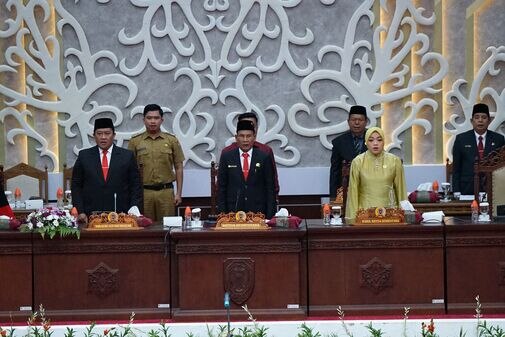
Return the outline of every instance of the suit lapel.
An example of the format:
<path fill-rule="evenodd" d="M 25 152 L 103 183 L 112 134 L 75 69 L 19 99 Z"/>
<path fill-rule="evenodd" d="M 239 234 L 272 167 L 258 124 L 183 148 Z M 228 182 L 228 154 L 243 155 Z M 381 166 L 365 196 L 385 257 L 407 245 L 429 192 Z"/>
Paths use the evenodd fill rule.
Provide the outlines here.
<path fill-rule="evenodd" d="M 93 153 L 91 160 L 92 160 L 93 167 L 94 165 L 97 169 L 97 174 L 103 183 L 105 183 L 105 181 L 103 175 L 101 161 L 101 154 L 102 156 L 101 149 L 97 146 L 95 146 L 95 150 L 91 153 Z"/>
<path fill-rule="evenodd" d="M 258 163 L 258 150 L 257 148 L 253 148 L 252 156 L 250 162 L 248 178 L 248 180 L 249 182 L 251 178 L 254 174 L 255 176 L 255 171 L 256 163 Z"/>
<path fill-rule="evenodd" d="M 485 147 L 484 151 L 484 155 L 485 155 L 489 154 L 492 150 L 493 148 L 494 138 L 492 134 L 491 134 L 489 130 L 488 131 L 486 137 Z"/>
<path fill-rule="evenodd" d="M 121 165 L 119 155 L 119 153 L 116 146 L 113 146 L 111 156 L 110 162 L 109 164 L 109 168 L 107 176 L 107 181 L 109 181 L 110 180 L 112 175 L 116 168 L 117 167 Z"/>
<path fill-rule="evenodd" d="M 243 182 L 245 182 L 245 180 L 243 176 L 243 173 L 241 163 L 240 151 L 238 147 L 237 148 L 234 155 L 233 154 L 232 162 L 234 166 L 235 164 L 237 168 L 238 169 L 234 171 L 240 176 L 239 179 Z"/>

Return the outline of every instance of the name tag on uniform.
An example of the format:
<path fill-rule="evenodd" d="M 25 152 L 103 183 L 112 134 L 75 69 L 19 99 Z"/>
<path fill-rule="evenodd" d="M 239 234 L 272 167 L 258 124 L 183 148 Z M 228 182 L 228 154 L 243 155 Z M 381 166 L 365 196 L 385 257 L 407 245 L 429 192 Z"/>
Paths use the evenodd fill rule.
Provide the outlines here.
<path fill-rule="evenodd" d="M 473 146 L 466 144 L 468 145 L 463 146 L 466 148 L 470 148 Z"/>
<path fill-rule="evenodd" d="M 237 168 L 237 165 L 228 165 L 228 168 Z"/>

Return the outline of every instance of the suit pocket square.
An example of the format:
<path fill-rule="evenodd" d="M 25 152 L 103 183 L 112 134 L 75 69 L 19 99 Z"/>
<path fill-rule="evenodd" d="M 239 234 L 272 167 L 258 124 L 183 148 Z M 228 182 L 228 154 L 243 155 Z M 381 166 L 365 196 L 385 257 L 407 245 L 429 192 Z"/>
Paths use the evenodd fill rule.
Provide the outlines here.
<path fill-rule="evenodd" d="M 237 168 L 237 165 L 228 165 L 228 168 Z"/>

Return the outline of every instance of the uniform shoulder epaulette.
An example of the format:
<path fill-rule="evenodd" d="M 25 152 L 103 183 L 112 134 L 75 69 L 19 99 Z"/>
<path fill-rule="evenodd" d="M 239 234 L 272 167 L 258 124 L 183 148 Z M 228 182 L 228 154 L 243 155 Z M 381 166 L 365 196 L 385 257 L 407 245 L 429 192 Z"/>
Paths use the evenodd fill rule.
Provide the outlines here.
<path fill-rule="evenodd" d="M 144 133 L 142 131 L 142 133 L 132 136 L 131 139 L 138 138 Z"/>

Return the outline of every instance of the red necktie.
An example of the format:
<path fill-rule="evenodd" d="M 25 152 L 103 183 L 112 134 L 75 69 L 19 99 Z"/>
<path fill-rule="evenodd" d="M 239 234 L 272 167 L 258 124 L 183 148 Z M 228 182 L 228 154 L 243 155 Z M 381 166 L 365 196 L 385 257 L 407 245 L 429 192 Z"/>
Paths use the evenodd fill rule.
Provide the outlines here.
<path fill-rule="evenodd" d="M 103 151 L 102 162 L 102 169 L 104 180 L 108 179 L 107 178 L 108 171 L 109 167 L 107 156 L 108 151 L 106 150 Z"/>
<path fill-rule="evenodd" d="M 482 160 L 484 155 L 483 136 L 479 136 L 478 139 L 478 147 L 479 159 Z"/>
<path fill-rule="evenodd" d="M 243 153 L 242 155 L 244 159 L 243 160 L 243 167 L 242 165 L 243 171 L 244 179 L 247 180 L 249 171 L 249 162 L 248 157 L 249 159 L 249 154 L 247 153 Z"/>

